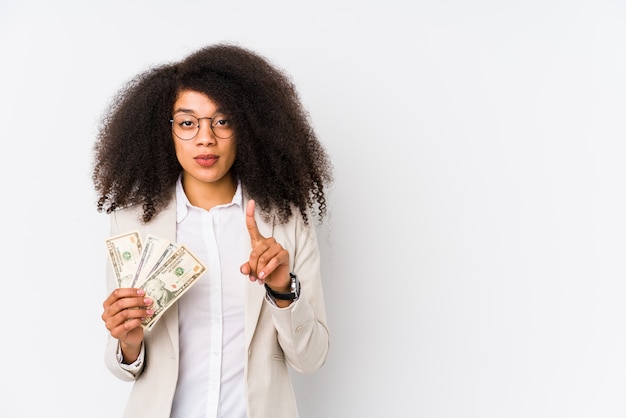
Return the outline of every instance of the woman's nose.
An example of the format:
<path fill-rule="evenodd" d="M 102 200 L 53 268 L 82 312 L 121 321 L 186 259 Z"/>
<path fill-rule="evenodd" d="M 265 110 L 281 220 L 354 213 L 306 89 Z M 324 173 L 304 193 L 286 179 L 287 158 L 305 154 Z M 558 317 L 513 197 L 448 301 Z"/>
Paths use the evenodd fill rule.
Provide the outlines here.
<path fill-rule="evenodd" d="M 195 140 L 199 143 L 216 144 L 216 138 L 213 132 L 209 123 L 199 123 L 199 130 Z"/>

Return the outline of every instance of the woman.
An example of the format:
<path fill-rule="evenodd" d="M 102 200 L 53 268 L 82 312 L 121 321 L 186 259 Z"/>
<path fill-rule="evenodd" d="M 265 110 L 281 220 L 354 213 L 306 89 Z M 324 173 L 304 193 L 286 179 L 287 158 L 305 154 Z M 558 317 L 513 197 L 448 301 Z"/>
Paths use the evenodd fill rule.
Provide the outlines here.
<path fill-rule="evenodd" d="M 110 214 L 111 236 L 137 229 L 143 237 L 152 234 L 186 246 L 207 265 L 207 270 L 149 331 L 142 328 L 141 320 L 152 315 L 153 300 L 139 288 L 118 288 L 111 268 L 107 269 L 108 296 L 104 302 L 102 318 L 110 335 L 106 346 L 106 364 L 115 376 L 134 383 L 124 414 L 128 417 L 232 417 L 293 418 L 299 416 L 287 366 L 305 374 L 318 370 L 326 361 L 329 345 L 316 236 L 312 217 L 322 222 L 326 214 L 326 190 L 332 179 L 330 162 L 310 123 L 289 77 L 257 53 L 234 45 L 220 44 L 202 48 L 179 62 L 157 66 L 138 75 L 116 95 L 102 122 L 95 147 L 93 181 L 99 197 L 97 209 Z"/>

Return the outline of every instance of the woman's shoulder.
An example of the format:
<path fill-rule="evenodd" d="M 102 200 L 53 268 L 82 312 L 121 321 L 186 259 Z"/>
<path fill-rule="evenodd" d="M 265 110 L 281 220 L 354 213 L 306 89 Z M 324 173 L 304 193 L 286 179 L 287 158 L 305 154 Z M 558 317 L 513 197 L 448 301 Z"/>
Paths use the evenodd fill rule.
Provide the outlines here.
<path fill-rule="evenodd" d="M 175 240 L 176 234 L 176 208 L 175 199 L 173 199 L 148 222 L 142 222 L 143 212 L 143 205 L 138 204 L 115 210 L 110 215 L 111 228 L 121 233 L 133 230 L 138 230 L 144 239 L 148 234 L 152 234 L 164 238 Z"/>

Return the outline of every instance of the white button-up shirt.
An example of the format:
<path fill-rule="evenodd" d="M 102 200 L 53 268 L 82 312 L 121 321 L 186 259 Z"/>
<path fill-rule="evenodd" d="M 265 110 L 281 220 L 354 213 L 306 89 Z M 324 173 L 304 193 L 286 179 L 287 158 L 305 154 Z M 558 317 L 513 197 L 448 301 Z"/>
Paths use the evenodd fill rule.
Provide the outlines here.
<path fill-rule="evenodd" d="M 177 243 L 185 245 L 207 266 L 207 270 L 189 290 L 178 300 L 180 353 L 178 381 L 172 408 L 172 417 L 183 418 L 235 418 L 246 418 L 246 402 L 244 376 L 245 343 L 244 336 L 244 285 L 248 278 L 240 273 L 239 267 L 249 258 L 250 238 L 246 228 L 241 187 L 239 184 L 231 203 L 217 206 L 208 211 L 191 205 L 186 197 L 179 178 L 176 187 L 177 213 Z"/>

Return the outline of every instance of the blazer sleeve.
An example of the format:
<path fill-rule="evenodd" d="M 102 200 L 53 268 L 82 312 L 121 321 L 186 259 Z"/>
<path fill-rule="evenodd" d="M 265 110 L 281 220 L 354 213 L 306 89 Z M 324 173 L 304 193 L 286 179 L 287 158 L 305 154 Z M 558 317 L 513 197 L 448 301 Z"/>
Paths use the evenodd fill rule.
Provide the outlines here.
<path fill-rule="evenodd" d="M 316 233 L 314 227 L 310 224 L 305 224 L 299 216 L 294 216 L 293 220 L 285 225 L 282 233 L 278 232 L 283 227 L 276 226 L 274 237 L 290 250 L 291 271 L 297 275 L 301 285 L 301 293 L 299 299 L 286 308 L 281 309 L 274 306 L 270 309 L 273 323 L 277 333 L 278 341 L 284 353 L 286 362 L 295 370 L 302 373 L 312 373 L 322 367 L 326 361 L 329 349 L 329 331 L 327 325 L 320 267 L 320 255 Z"/>

